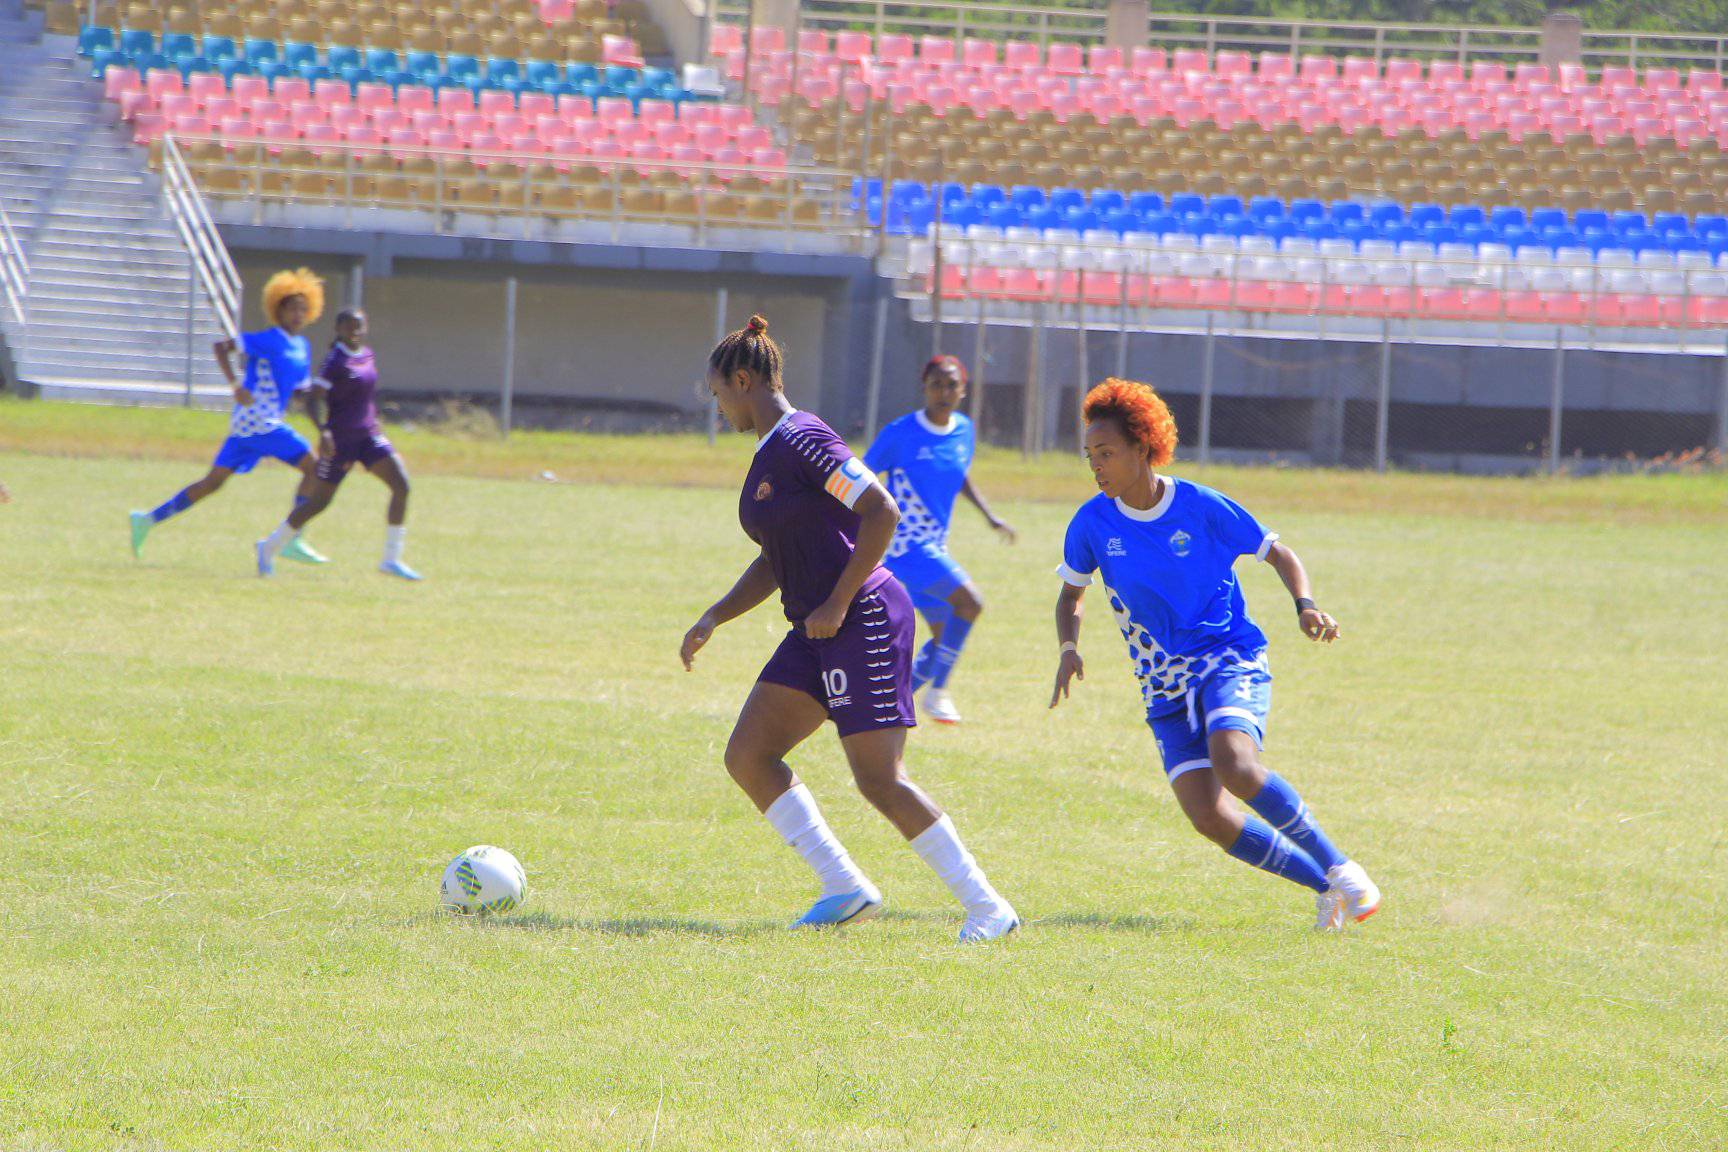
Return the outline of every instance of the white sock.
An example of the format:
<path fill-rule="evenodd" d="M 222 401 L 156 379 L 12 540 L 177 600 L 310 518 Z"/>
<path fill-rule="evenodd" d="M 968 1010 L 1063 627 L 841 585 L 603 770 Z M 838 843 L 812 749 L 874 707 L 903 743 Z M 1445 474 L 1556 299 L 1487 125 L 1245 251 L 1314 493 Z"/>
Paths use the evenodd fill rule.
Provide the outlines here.
<path fill-rule="evenodd" d="M 263 541 L 266 554 L 271 558 L 275 558 L 292 538 L 298 535 L 298 530 L 293 527 L 285 520 Z"/>
<path fill-rule="evenodd" d="M 392 525 L 387 527 L 386 541 L 382 560 L 386 563 L 401 563 L 405 541 L 406 525 Z"/>
<path fill-rule="evenodd" d="M 1006 903 L 991 885 L 972 855 L 961 842 L 950 817 L 944 814 L 936 823 L 910 841 L 911 846 L 949 888 L 969 913 L 988 914 L 1005 907 Z"/>
<path fill-rule="evenodd" d="M 854 891 L 866 885 L 866 879 L 827 825 L 807 787 L 799 783 L 777 798 L 764 815 L 776 832 L 795 849 L 816 874 L 822 886 L 822 895 L 829 896 Z"/>

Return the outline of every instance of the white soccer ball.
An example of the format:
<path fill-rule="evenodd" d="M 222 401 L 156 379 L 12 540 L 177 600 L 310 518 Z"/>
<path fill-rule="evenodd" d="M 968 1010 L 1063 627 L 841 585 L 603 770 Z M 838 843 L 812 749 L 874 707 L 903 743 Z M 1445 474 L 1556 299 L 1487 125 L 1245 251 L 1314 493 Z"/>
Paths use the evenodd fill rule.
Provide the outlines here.
<path fill-rule="evenodd" d="M 494 846 L 478 845 L 466 850 L 453 859 L 444 871 L 440 888 L 440 898 L 442 906 L 463 914 L 487 914 L 508 912 L 520 906 L 525 897 L 525 873 L 520 863 L 510 852 Z"/>

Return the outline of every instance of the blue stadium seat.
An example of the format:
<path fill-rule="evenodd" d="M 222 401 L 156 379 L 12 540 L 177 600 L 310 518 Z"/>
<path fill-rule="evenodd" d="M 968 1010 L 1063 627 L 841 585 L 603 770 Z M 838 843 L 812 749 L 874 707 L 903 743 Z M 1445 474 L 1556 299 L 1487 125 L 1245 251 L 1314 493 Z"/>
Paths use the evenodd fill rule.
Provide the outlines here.
<path fill-rule="evenodd" d="M 1018 209 L 1026 209 L 1042 205 L 1045 201 L 1045 194 L 1043 189 L 1035 186 L 1017 185 L 1012 188 L 1009 193 L 1009 203 Z"/>
<path fill-rule="evenodd" d="M 451 54 L 445 57 L 445 75 L 454 81 L 465 82 L 480 75 L 480 68 L 478 60 L 472 56 L 460 54 Z"/>
<path fill-rule="evenodd" d="M 1626 235 L 1639 234 L 1648 231 L 1648 221 L 1642 213 L 1631 211 L 1617 211 L 1612 214 L 1611 225 L 1614 232 L 1619 235 Z"/>
<path fill-rule="evenodd" d="M 1402 223 L 1404 219 L 1404 210 L 1402 205 L 1392 202 L 1379 202 L 1371 205 L 1368 210 L 1368 220 L 1374 227 L 1383 229 L 1389 226 Z"/>
<path fill-rule="evenodd" d="M 293 75 L 292 70 L 288 69 L 279 62 L 273 59 L 249 61 L 253 74 L 263 77 L 273 83 L 276 79 Z"/>
<path fill-rule="evenodd" d="M 275 41 L 257 38 L 248 38 L 245 42 L 244 57 L 255 65 L 267 61 L 279 61 L 279 48 Z"/>
<path fill-rule="evenodd" d="M 598 80 L 598 71 L 596 66 L 590 63 L 570 63 L 565 66 L 565 77 L 569 82 L 579 85 Z"/>
<path fill-rule="evenodd" d="M 1502 206 L 1493 208 L 1489 215 L 1490 224 L 1503 231 L 1509 228 L 1517 227 L 1521 228 L 1526 226 L 1527 222 L 1526 214 L 1522 208 L 1513 206 Z"/>
<path fill-rule="evenodd" d="M 302 42 L 288 41 L 284 43 L 282 59 L 283 63 L 296 70 L 308 64 L 316 65 L 319 61 L 319 50 L 316 45 Z"/>
<path fill-rule="evenodd" d="M 1426 203 L 1419 203 L 1411 206 L 1407 214 L 1407 219 L 1412 225 L 1423 229 L 1442 224 L 1445 219 L 1445 209 L 1438 204 Z"/>
<path fill-rule="evenodd" d="M 125 57 L 113 48 L 104 47 L 92 50 L 88 55 L 91 61 L 91 77 L 100 80 L 110 66 L 125 66 L 127 62 Z"/>
<path fill-rule="evenodd" d="M 1248 206 L 1248 214 L 1251 219 L 1261 223 L 1284 217 L 1286 209 L 1282 200 L 1276 197 L 1266 196 L 1258 196 L 1251 199 Z"/>
<path fill-rule="evenodd" d="M 1108 213 L 1103 218 L 1102 226 L 1119 234 L 1141 230 L 1141 217 L 1135 213 L 1125 208 L 1121 208 Z"/>
<path fill-rule="evenodd" d="M 174 61 L 174 65 L 184 79 L 198 73 L 209 73 L 215 70 L 210 61 L 201 56 L 183 56 Z"/>
<path fill-rule="evenodd" d="M 636 69 L 614 65 L 607 65 L 600 76 L 601 81 L 608 89 L 620 91 L 627 85 L 637 82 L 638 74 Z"/>
<path fill-rule="evenodd" d="M 1199 217 L 1205 215 L 1205 201 L 1203 197 L 1197 194 L 1184 192 L 1173 194 L 1169 201 L 1169 210 L 1180 219 L 1191 217 Z"/>
<path fill-rule="evenodd" d="M 1423 238 L 1421 229 L 1405 220 L 1384 226 L 1381 231 L 1382 238 L 1396 244 L 1417 241 Z"/>
<path fill-rule="evenodd" d="M 401 65 L 396 52 L 388 49 L 367 49 L 364 55 L 365 66 L 373 72 L 381 74 L 400 69 Z"/>
<path fill-rule="evenodd" d="M 1165 203 L 1163 198 L 1158 192 L 1139 192 L 1129 195 L 1128 207 L 1139 216 L 1154 212 L 1164 211 Z"/>
<path fill-rule="evenodd" d="M 1326 208 L 1320 201 L 1311 199 L 1300 199 L 1290 202 L 1287 215 L 1294 222 L 1300 226 L 1307 222 L 1324 218 L 1326 214 Z"/>
<path fill-rule="evenodd" d="M 1002 202 L 990 206 L 986 215 L 987 221 L 990 226 L 1003 229 L 1023 226 L 1023 220 L 1019 207 L 1010 202 Z"/>
<path fill-rule="evenodd" d="M 327 51 L 325 61 L 328 66 L 338 72 L 346 68 L 362 67 L 362 58 L 359 50 L 351 47 L 343 46 L 330 46 Z"/>
<path fill-rule="evenodd" d="M 1576 212 L 1573 221 L 1574 227 L 1580 230 L 1609 230 L 1611 226 L 1609 215 L 1605 211 L 1593 209 L 1587 209 Z"/>
<path fill-rule="evenodd" d="M 315 84 L 319 81 L 335 78 L 333 72 L 324 64 L 313 62 L 294 69 L 294 74 L 309 84 Z M 232 62 L 243 67 L 245 62 Z"/>
<path fill-rule="evenodd" d="M 199 55 L 197 42 L 193 36 L 179 33 L 163 33 L 160 43 L 160 51 L 172 59 Z"/>
<path fill-rule="evenodd" d="M 1219 230 L 1225 234 L 1240 238 L 1259 234 L 1261 227 L 1259 223 L 1246 216 L 1238 215 L 1223 218 L 1219 220 Z"/>
<path fill-rule="evenodd" d="M 1092 192 L 1088 202 L 1093 209 L 1101 213 L 1113 213 L 1121 210 L 1125 207 L 1126 201 L 1124 195 L 1119 191 L 1111 189 L 1097 189 Z"/>
<path fill-rule="evenodd" d="M 989 184 L 978 184 L 972 189 L 971 200 L 982 208 L 986 209 L 993 205 L 1006 203 L 1007 195 L 1004 189 L 997 185 Z"/>
<path fill-rule="evenodd" d="M 240 58 L 234 39 L 224 36 L 206 35 L 202 38 L 201 51 L 204 56 L 214 61 Z"/>
<path fill-rule="evenodd" d="M 515 59 L 492 57 L 487 60 L 484 75 L 485 79 L 494 83 L 506 79 L 520 79 L 521 73 L 519 62 Z"/>
<path fill-rule="evenodd" d="M 1243 202 L 1239 196 L 1231 195 L 1214 195 L 1208 200 L 1207 207 L 1208 214 L 1216 219 L 1225 220 L 1244 216 L 1245 212 Z"/>
<path fill-rule="evenodd" d="M 1474 205 L 1454 205 L 1449 212 L 1447 218 L 1449 222 L 1456 227 L 1477 226 L 1484 224 L 1486 217 L 1481 207 Z"/>
<path fill-rule="evenodd" d="M 1366 207 L 1358 202 L 1345 200 L 1334 203 L 1328 215 L 1333 223 L 1339 225 L 1365 223 L 1367 216 Z"/>
<path fill-rule="evenodd" d="M 542 87 L 546 84 L 560 82 L 564 77 L 563 70 L 559 64 L 553 62 L 540 60 L 528 60 L 523 75 L 526 82 L 535 87 Z"/>
<path fill-rule="evenodd" d="M 1683 234 L 1690 231 L 1690 225 L 1687 217 L 1679 213 L 1654 213 L 1651 219 L 1651 230 L 1660 235 L 1668 235 Z"/>
<path fill-rule="evenodd" d="M 1086 194 L 1079 189 L 1068 187 L 1058 187 L 1050 190 L 1046 200 L 1048 205 L 1060 211 L 1066 211 L 1072 208 L 1083 206 L 1086 202 Z"/>
<path fill-rule="evenodd" d="M 968 201 L 962 201 L 944 208 L 944 223 L 948 226 L 963 228 L 984 222 L 984 213 L 978 206 Z"/>
<path fill-rule="evenodd" d="M 1565 229 L 1568 225 L 1567 215 L 1564 210 L 1557 208 L 1539 208 L 1531 211 L 1529 218 L 1530 227 L 1544 231 L 1551 229 Z"/>
<path fill-rule="evenodd" d="M 118 43 L 119 51 L 130 58 L 155 52 L 155 39 L 148 30 L 124 29 L 120 33 Z"/>
<path fill-rule="evenodd" d="M 116 47 L 116 41 L 113 32 L 109 28 L 97 26 L 85 26 L 80 31 L 77 49 L 78 54 L 87 57 L 91 56 L 98 50 L 106 50 L 113 51 Z"/>
<path fill-rule="evenodd" d="M 1027 211 L 1025 217 L 1027 226 L 1036 229 L 1045 230 L 1063 227 L 1063 213 L 1047 203 Z"/>
<path fill-rule="evenodd" d="M 1699 215 L 1693 221 L 1693 233 L 1703 237 L 1712 237 L 1722 235 L 1728 235 L 1728 216 L 1716 215 Z"/>
<path fill-rule="evenodd" d="M 1099 213 L 1089 207 L 1079 207 L 1071 209 L 1064 213 L 1063 221 L 1063 227 L 1079 232 L 1083 232 L 1100 229 L 1101 225 L 1101 218 Z"/>

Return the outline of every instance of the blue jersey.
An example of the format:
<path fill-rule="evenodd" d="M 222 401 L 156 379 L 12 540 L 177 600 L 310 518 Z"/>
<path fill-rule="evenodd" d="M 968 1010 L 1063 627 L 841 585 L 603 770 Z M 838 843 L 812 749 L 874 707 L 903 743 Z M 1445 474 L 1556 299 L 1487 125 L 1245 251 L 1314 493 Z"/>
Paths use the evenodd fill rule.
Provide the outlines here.
<path fill-rule="evenodd" d="M 307 337 L 291 335 L 278 327 L 242 335 L 241 348 L 246 358 L 243 386 L 254 395 L 251 405 L 235 405 L 231 418 L 230 435 L 244 437 L 266 434 L 282 426 L 284 414 L 294 391 L 309 385 L 311 349 Z"/>
<path fill-rule="evenodd" d="M 865 454 L 865 463 L 876 472 L 901 509 L 901 518 L 887 554 L 896 558 L 923 544 L 945 550 L 952 512 L 974 454 L 975 442 L 972 422 L 963 414 L 953 413 L 945 427 L 933 424 L 921 409 L 898 419 L 884 427 Z"/>
<path fill-rule="evenodd" d="M 1151 510 L 1137 510 L 1100 494 L 1081 506 L 1068 526 L 1059 574 L 1070 585 L 1085 586 L 1100 572 L 1150 712 L 1166 711 L 1219 667 L 1255 661 L 1267 638 L 1249 617 L 1233 567 L 1239 557 L 1250 555 L 1263 559 L 1277 538 L 1237 504 L 1211 488 L 1164 476 L 1165 494 Z"/>

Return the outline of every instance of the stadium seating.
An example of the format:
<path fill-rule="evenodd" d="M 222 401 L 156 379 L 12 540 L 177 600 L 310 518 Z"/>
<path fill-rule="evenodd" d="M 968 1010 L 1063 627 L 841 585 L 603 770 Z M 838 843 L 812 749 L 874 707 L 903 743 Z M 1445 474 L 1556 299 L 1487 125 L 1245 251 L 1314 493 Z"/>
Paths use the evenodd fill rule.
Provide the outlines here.
<path fill-rule="evenodd" d="M 817 160 L 853 167 L 862 159 L 864 113 L 878 134 L 892 123 L 891 175 L 1012 185 L 1024 183 L 1336 199 L 1374 195 L 1398 200 L 1502 206 L 1708 211 L 1728 193 L 1728 101 L 1719 74 L 1607 70 L 1592 82 L 1577 69 L 1447 65 L 1267 55 L 1176 53 L 1093 48 L 1085 68 L 1072 51 L 1047 59 L 1032 45 L 999 45 L 906 37 L 802 34 L 796 74 L 777 29 L 759 30 L 750 78 L 752 92 L 779 112 Z M 736 31 L 720 38 L 723 63 L 734 79 L 742 77 L 742 56 Z"/>
<path fill-rule="evenodd" d="M 110 30 L 118 41 L 123 34 L 189 38 L 219 37 L 241 46 L 250 40 L 310 45 L 336 44 L 397 53 L 415 52 L 486 57 L 642 65 L 644 57 L 657 59 L 668 52 L 666 41 L 641 0 L 562 0 L 537 4 L 525 0 L 435 0 L 422 4 L 396 0 L 298 0 L 290 5 L 267 0 L 181 0 L 169 5 L 137 0 L 106 0 L 95 5 L 93 25 Z M 90 10 L 85 3 L 32 0 L 46 11 L 49 31 L 78 35 Z"/>

